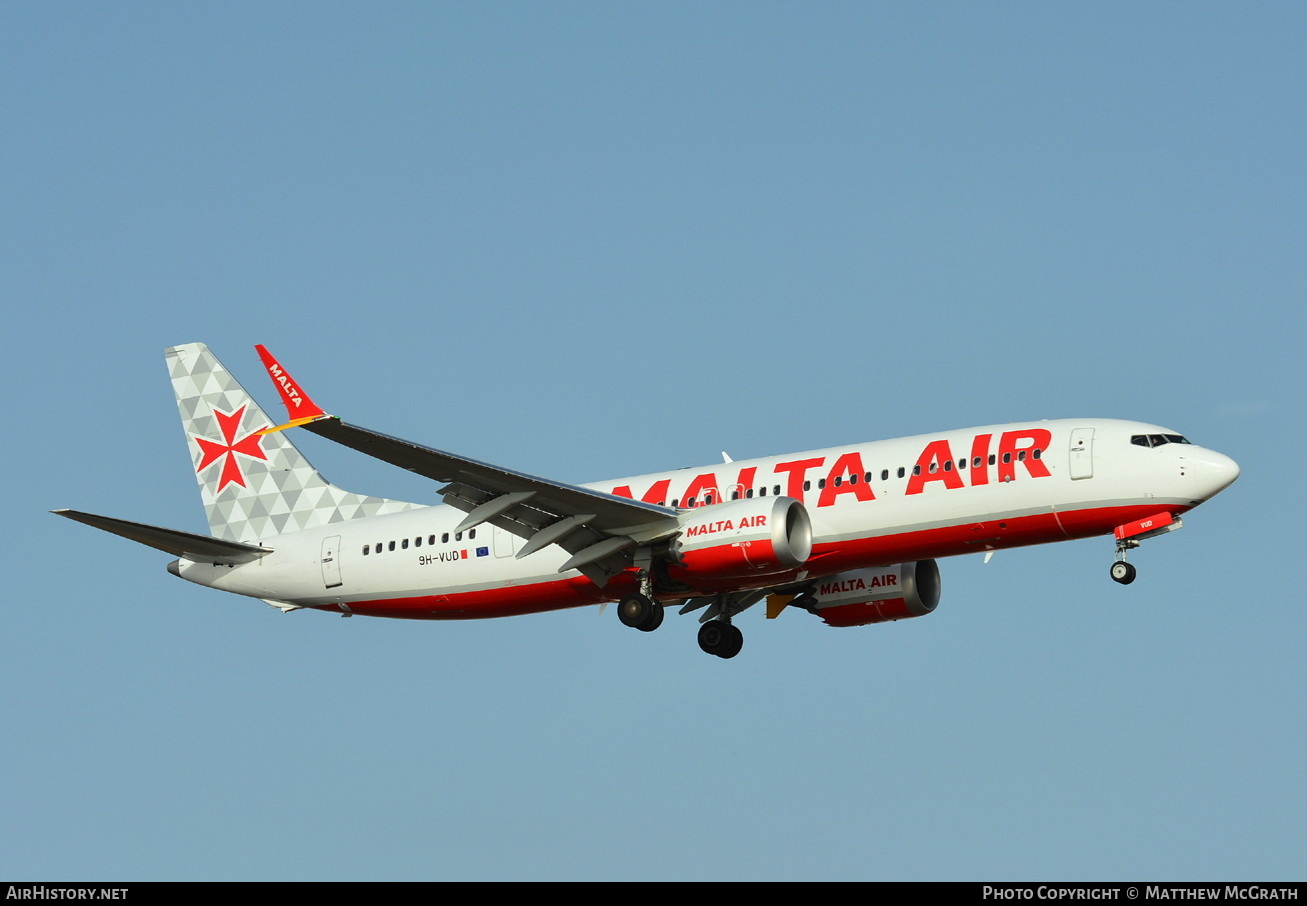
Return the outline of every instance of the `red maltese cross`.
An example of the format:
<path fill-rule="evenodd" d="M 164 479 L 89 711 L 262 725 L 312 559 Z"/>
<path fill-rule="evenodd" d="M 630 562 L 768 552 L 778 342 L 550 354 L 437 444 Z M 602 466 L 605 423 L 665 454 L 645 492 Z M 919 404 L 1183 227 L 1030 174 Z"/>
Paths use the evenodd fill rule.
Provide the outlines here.
<path fill-rule="evenodd" d="M 222 444 L 199 436 L 194 438 L 202 452 L 202 458 L 197 468 L 197 473 L 202 472 L 221 458 L 223 463 L 217 489 L 220 493 L 227 484 L 232 483 L 247 488 L 236 454 L 242 455 L 266 461 L 267 457 L 261 446 L 261 436 L 256 433 L 251 433 L 236 441 L 245 410 L 244 405 L 232 414 L 225 413 L 215 408 L 213 414 L 219 425 L 223 440 Z"/>

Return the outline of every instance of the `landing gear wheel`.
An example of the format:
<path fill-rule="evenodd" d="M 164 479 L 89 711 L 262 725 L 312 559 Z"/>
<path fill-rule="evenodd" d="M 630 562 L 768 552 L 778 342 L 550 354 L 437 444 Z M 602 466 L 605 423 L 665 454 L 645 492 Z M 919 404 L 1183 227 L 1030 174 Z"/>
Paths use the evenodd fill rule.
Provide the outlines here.
<path fill-rule="evenodd" d="M 723 658 L 730 658 L 739 653 L 743 644 L 743 636 L 741 631 L 733 625 L 720 620 L 713 620 L 703 624 L 698 633 L 698 641 L 701 649 L 707 653 Z"/>
<path fill-rule="evenodd" d="M 664 610 L 661 604 L 642 594 L 632 594 L 621 599 L 618 606 L 618 615 L 620 620 L 624 625 L 647 632 L 657 629 L 663 621 Z"/>
<path fill-rule="evenodd" d="M 1136 577 L 1136 570 L 1134 566 L 1125 561 L 1116 561 L 1111 568 L 1111 576 L 1113 580 L 1123 585 L 1127 585 L 1134 581 Z"/>

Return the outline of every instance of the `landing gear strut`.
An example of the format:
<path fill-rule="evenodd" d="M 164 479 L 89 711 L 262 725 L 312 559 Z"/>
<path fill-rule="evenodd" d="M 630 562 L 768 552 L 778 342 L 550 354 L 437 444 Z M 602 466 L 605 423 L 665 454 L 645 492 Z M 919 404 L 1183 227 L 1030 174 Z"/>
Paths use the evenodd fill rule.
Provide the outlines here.
<path fill-rule="evenodd" d="M 697 635 L 700 648 L 707 653 L 723 658 L 732 658 L 741 650 L 743 643 L 743 633 L 734 625 L 721 620 L 712 620 L 702 624 Z"/>
<path fill-rule="evenodd" d="M 654 598 L 652 573 L 653 559 L 652 552 L 645 547 L 636 552 L 635 561 L 639 583 L 639 590 L 620 599 L 618 606 L 618 617 L 624 625 L 650 633 L 661 625 L 664 615 L 663 604 Z"/>

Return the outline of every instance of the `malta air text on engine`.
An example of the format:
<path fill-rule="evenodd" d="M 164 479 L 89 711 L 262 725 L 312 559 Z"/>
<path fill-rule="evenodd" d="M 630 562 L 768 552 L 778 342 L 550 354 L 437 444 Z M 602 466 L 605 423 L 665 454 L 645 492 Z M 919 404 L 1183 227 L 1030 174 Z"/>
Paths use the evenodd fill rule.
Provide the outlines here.
<path fill-rule="evenodd" d="M 742 466 L 732 482 L 715 472 L 698 473 L 678 493 L 671 478 L 657 479 L 640 498 L 645 502 L 689 508 L 752 495 L 755 487 L 762 486 L 762 494 L 783 494 L 812 506 L 811 491 L 817 491 L 816 507 L 832 506 L 846 495 L 863 502 L 877 499 L 872 484 L 878 477 L 883 484 L 892 477 L 907 478 L 904 495 L 919 494 L 937 482 L 947 490 L 1013 481 L 1023 474 L 1033 479 L 1052 475 L 1042 458 L 1052 443 L 1050 430 L 1034 427 L 1002 432 L 996 437 L 991 433 L 978 434 L 965 443 L 941 439 L 928 442 L 911 466 L 864 461 L 863 449 L 776 463 L 770 477 L 756 466 Z M 612 494 L 635 498 L 630 484 L 612 488 Z M 727 529 L 710 523 L 696 528 L 703 534 Z"/>
<path fill-rule="evenodd" d="M 839 578 L 819 585 L 816 592 L 818 597 L 823 598 L 845 595 L 853 592 L 877 589 L 897 588 L 899 583 L 897 573 L 873 573 L 865 577 L 857 576 L 850 578 Z"/>
<path fill-rule="evenodd" d="M 734 520 L 727 519 L 714 522 L 688 526 L 685 531 L 686 536 L 691 537 L 701 535 L 706 535 L 746 528 L 756 528 L 765 527 L 767 523 L 767 515 L 744 516 L 737 524 Z"/>

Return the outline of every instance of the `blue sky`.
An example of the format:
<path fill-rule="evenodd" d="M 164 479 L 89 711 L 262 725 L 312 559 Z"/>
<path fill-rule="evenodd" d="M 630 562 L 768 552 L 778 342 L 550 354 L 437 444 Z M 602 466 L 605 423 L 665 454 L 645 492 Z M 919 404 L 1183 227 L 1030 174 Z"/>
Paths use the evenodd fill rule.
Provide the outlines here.
<path fill-rule="evenodd" d="M 610 879 L 1301 880 L 1307 852 L 1300 479 L 1305 220 L 1304 9 L 1300 4 L 476 3 L 9 4 L 0 9 L 3 366 L 8 395 L 7 607 L 0 678 L 0 875 L 65 880 Z M 203 340 L 271 407 L 252 346 L 266 343 L 324 406 L 362 425 L 571 482 L 958 427 L 1040 417 L 1109 416 L 1160 422 L 1240 461 L 1241 481 L 1133 557 L 1141 578 L 1127 589 L 1109 581 L 1110 538 L 942 562 L 944 601 L 928 619 L 836 631 L 803 614 L 744 614 L 745 650 L 731 662 L 703 656 L 685 616 L 646 636 L 593 608 L 496 621 L 432 624 L 291 614 L 181 582 L 164 572 L 167 556 L 45 514 L 66 506 L 200 532 L 205 529 L 161 351 Z M 306 437 L 304 449 L 329 479 L 352 490 L 430 501 L 434 489 L 415 477 Z"/>

